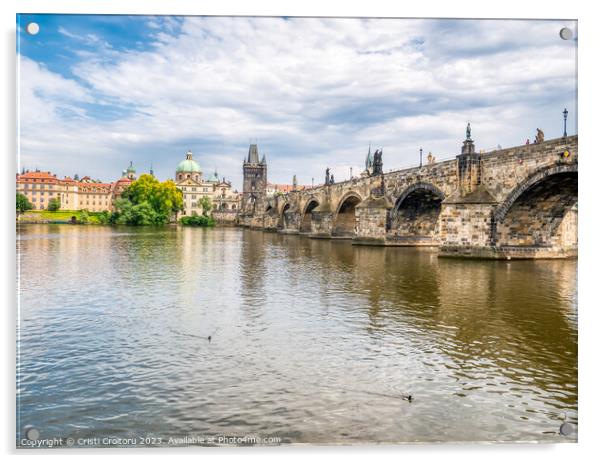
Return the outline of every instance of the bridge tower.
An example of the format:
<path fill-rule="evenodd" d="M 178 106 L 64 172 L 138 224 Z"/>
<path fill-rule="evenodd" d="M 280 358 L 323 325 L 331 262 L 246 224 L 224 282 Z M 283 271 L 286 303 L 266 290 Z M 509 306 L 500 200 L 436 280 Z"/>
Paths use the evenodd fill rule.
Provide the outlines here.
<path fill-rule="evenodd" d="M 243 191 L 242 206 L 244 211 L 253 212 L 254 204 L 261 198 L 265 197 L 267 186 L 267 164 L 265 154 L 260 161 L 258 148 L 257 144 L 250 144 L 249 148 L 248 155 L 243 161 Z"/>

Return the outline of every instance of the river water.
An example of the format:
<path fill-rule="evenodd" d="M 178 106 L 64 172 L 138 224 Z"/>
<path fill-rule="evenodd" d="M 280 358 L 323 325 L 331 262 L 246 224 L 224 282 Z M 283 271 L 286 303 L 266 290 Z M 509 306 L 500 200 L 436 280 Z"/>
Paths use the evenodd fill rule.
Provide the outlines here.
<path fill-rule="evenodd" d="M 172 227 L 162 229 L 59 225 L 24 225 L 18 231 L 17 248 L 20 268 L 17 379 L 17 444 L 24 447 L 25 430 L 33 426 L 41 439 L 64 438 L 73 446 L 158 445 L 245 443 L 244 436 L 261 439 L 260 443 L 330 443 L 518 441 L 575 442 L 577 421 L 577 261 L 471 261 L 438 258 L 433 249 L 364 247 L 345 241 L 320 240 L 232 228 L 205 229 Z M 575 431 L 567 437 L 558 432 L 565 419 Z"/>

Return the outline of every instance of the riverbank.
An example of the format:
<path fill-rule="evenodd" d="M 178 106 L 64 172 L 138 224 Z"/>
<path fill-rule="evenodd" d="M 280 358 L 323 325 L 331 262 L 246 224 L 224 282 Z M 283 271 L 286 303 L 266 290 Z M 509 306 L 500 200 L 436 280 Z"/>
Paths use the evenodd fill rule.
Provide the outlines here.
<path fill-rule="evenodd" d="M 24 213 L 17 217 L 17 223 L 24 224 L 70 224 L 79 225 L 83 224 L 100 225 L 107 224 L 103 219 L 103 212 L 88 212 L 84 215 L 81 210 L 67 210 L 51 211 L 43 210 L 35 211 L 31 210 Z M 213 221 L 211 227 L 233 227 L 237 225 L 235 215 L 214 214 Z M 170 225 L 199 226 L 194 224 L 182 224 L 178 222 Z"/>
<path fill-rule="evenodd" d="M 51 211 L 43 210 L 35 211 L 31 210 L 24 213 L 17 217 L 17 223 L 46 224 L 103 224 L 101 218 L 103 214 L 102 212 L 88 212 L 84 213 L 80 210 L 67 210 Z"/>

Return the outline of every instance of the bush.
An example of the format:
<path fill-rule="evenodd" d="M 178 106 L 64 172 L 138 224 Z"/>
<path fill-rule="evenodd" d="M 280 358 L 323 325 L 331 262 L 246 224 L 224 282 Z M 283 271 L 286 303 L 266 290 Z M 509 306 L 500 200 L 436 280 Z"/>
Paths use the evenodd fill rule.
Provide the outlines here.
<path fill-rule="evenodd" d="M 77 219 L 79 223 L 85 224 L 89 223 L 89 212 L 85 209 L 84 209 L 79 212 L 78 217 Z"/>
<path fill-rule="evenodd" d="M 180 219 L 182 225 L 190 226 L 211 227 L 215 226 L 215 222 L 213 218 L 203 215 L 194 215 L 190 216 L 185 216 Z"/>
<path fill-rule="evenodd" d="M 97 215 L 98 222 L 101 224 L 105 225 L 111 223 L 112 214 L 108 211 L 103 211 Z"/>
<path fill-rule="evenodd" d="M 60 200 L 59 198 L 51 198 L 48 203 L 47 210 L 52 212 L 57 211 L 59 210 L 61 205 Z"/>

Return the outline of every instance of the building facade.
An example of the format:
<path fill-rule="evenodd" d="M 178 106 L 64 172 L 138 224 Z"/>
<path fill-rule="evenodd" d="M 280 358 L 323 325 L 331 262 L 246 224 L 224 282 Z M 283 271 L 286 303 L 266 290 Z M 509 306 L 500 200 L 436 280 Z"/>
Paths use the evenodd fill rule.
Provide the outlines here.
<path fill-rule="evenodd" d="M 192 152 L 188 151 L 184 160 L 181 161 L 176 168 L 175 175 L 175 180 L 176 186 L 183 192 L 184 208 L 182 215 L 200 215 L 204 213 L 203 202 L 203 198 L 207 198 L 210 202 L 212 211 L 230 211 L 234 213 L 238 212 L 240 205 L 240 196 L 238 192 L 232 190 L 232 185 L 224 178 L 220 179 L 216 170 L 208 179 L 203 179 L 203 173 L 200 166 L 193 158 Z"/>
<path fill-rule="evenodd" d="M 105 183 L 87 176 L 80 179 L 76 176 L 60 178 L 48 171 L 24 171 L 16 176 L 16 191 L 26 196 L 36 210 L 46 210 L 51 199 L 59 198 L 61 210 L 87 210 L 91 212 L 114 211 L 115 202 L 136 178 L 136 171 L 131 162 L 129 167 L 123 170 L 120 179 L 110 183 Z M 203 214 L 203 197 L 208 198 L 212 211 L 222 211 L 236 216 L 240 207 L 240 195 L 224 177 L 220 178 L 216 170 L 209 178 L 203 178 L 202 170 L 189 151 L 176 168 L 175 177 L 176 186 L 183 192 L 184 208 L 182 215 Z"/>
<path fill-rule="evenodd" d="M 51 199 L 59 198 L 61 210 L 86 210 L 93 212 L 112 211 L 116 200 L 130 183 L 136 179 L 135 170 L 130 162 L 129 167 L 122 172 L 122 177 L 113 183 L 104 183 L 86 176 L 80 179 L 68 177 L 60 178 L 48 171 L 25 171 L 16 176 L 16 192 L 24 195 L 33 206 L 35 210 L 46 210 Z"/>

